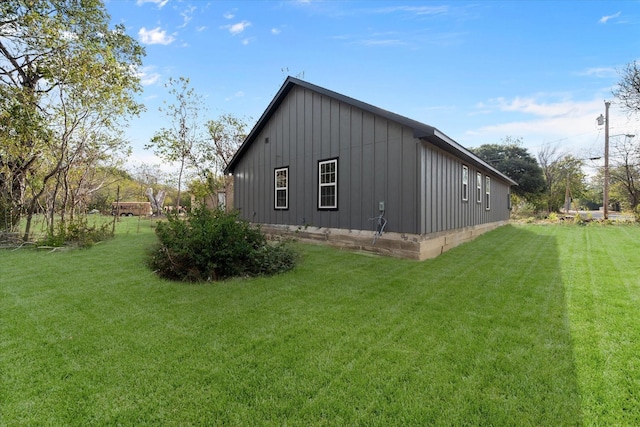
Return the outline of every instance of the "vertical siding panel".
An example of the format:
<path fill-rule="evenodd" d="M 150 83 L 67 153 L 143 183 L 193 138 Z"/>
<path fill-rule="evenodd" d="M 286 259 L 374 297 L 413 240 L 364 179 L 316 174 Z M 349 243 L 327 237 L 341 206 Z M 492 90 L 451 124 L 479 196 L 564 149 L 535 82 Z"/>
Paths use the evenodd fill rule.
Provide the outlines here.
<path fill-rule="evenodd" d="M 433 151 L 431 147 L 427 146 L 425 149 L 425 198 L 425 211 L 426 233 L 431 233 L 434 229 L 434 220 L 433 197 Z"/>
<path fill-rule="evenodd" d="M 405 210 L 402 204 L 403 199 L 402 196 L 402 158 L 403 142 L 402 138 L 403 130 L 401 126 L 393 122 L 389 122 L 388 129 L 387 160 L 386 164 L 387 176 L 387 180 L 385 188 L 385 215 L 388 221 L 388 231 L 392 231 L 396 232 L 407 229 L 403 221 L 402 212 Z"/>
<path fill-rule="evenodd" d="M 330 127 L 329 125 L 330 139 L 330 157 L 335 157 L 339 156 L 340 150 L 340 117 L 341 119 L 340 110 L 340 101 L 330 99 L 329 101 Z"/>
<path fill-rule="evenodd" d="M 291 176 L 290 178 L 293 191 L 292 195 L 296 197 L 293 201 L 296 210 L 293 218 L 294 224 L 304 225 L 307 221 L 308 211 L 305 204 L 305 171 L 304 164 L 308 149 L 305 134 L 305 123 L 306 119 L 305 114 L 305 91 L 297 87 L 296 94 L 297 99 L 296 110 L 297 117 L 295 122 L 297 127 L 295 142 L 297 146 L 296 152 L 297 156 L 292 159 L 292 166 L 290 172 Z"/>
<path fill-rule="evenodd" d="M 322 146 L 321 151 L 321 158 L 329 158 L 334 156 L 331 150 L 331 101 L 329 98 L 322 96 L 320 101 L 321 103 L 321 113 L 319 125 L 320 130 L 321 134 L 321 142 Z"/>
<path fill-rule="evenodd" d="M 320 104 L 320 111 L 319 120 L 317 128 L 320 131 L 321 135 L 320 141 L 321 147 L 320 157 L 315 160 L 326 159 L 332 157 L 331 148 L 331 135 L 330 131 L 331 123 L 331 103 L 330 99 L 322 95 L 319 100 Z M 323 227 L 331 226 L 331 221 L 333 216 L 330 211 L 323 210 L 318 212 L 320 223 Z M 318 171 L 314 174 L 318 176 Z M 317 161 L 316 163 L 316 169 L 317 167 Z"/>
<path fill-rule="evenodd" d="M 441 197 L 444 202 L 443 204 L 444 208 L 442 213 L 442 217 L 441 230 L 446 230 L 448 227 L 450 219 L 451 208 L 450 203 L 450 194 L 449 189 L 450 183 L 448 179 L 451 175 L 450 164 L 447 157 L 441 151 L 440 156 L 441 160 L 442 168 L 440 175 L 440 179 Z"/>
<path fill-rule="evenodd" d="M 461 205 L 460 185 L 461 179 L 461 175 L 460 168 L 456 161 L 451 157 L 447 155 L 450 171 L 451 181 L 448 182 L 447 189 L 450 201 L 450 208 L 448 229 L 452 229 L 457 226 Z"/>
<path fill-rule="evenodd" d="M 309 95 L 311 99 L 311 107 L 309 113 L 311 120 L 308 130 L 311 141 L 311 156 L 308 157 L 305 165 L 310 182 L 306 188 L 310 189 L 309 194 L 311 201 L 310 205 L 312 208 L 312 219 L 311 223 L 316 226 L 320 226 L 320 216 L 317 208 L 318 204 L 318 165 L 316 159 L 322 158 L 322 147 L 320 143 L 322 130 L 320 127 L 321 108 L 320 107 L 320 95 L 310 91 Z"/>
<path fill-rule="evenodd" d="M 328 98 L 329 116 L 329 157 L 338 157 L 338 178 L 337 195 L 338 211 L 328 214 L 330 227 L 337 228 L 345 228 L 346 221 L 342 220 L 346 208 L 341 202 L 345 200 L 343 195 L 343 191 L 348 191 L 348 181 L 343 178 L 343 172 L 348 171 L 342 165 L 340 142 L 340 102 L 336 100 Z"/>
<path fill-rule="evenodd" d="M 365 211 L 370 218 L 375 217 L 378 213 L 379 202 L 384 201 L 386 197 L 387 175 L 387 164 L 388 160 L 387 156 L 388 142 L 388 121 L 379 117 L 375 117 L 374 122 L 375 126 L 374 133 L 375 145 L 374 143 L 373 184 L 373 203 L 368 207 L 368 211 Z"/>
<path fill-rule="evenodd" d="M 431 231 L 435 232 L 438 230 L 439 210 L 442 206 L 438 206 L 438 194 L 437 190 L 438 178 L 438 153 L 432 150 L 431 153 L 432 157 L 431 168 L 429 173 L 432 181 L 431 190 L 431 197 L 430 208 L 429 208 L 432 212 L 432 227 Z"/>
<path fill-rule="evenodd" d="M 414 138 L 412 130 L 405 128 L 403 132 L 402 155 L 402 165 L 401 169 L 402 177 L 401 189 L 402 195 L 401 205 L 402 207 L 403 229 L 410 233 L 420 234 L 424 233 L 424 221 L 423 217 L 424 207 L 424 200 L 422 178 L 423 180 L 423 156 L 424 150 L 420 141 Z"/>
<path fill-rule="evenodd" d="M 363 140 L 362 151 L 362 179 L 361 222 L 364 230 L 371 229 L 368 219 L 374 202 L 374 163 L 375 159 L 374 148 L 375 144 L 374 125 L 374 116 L 367 112 L 363 112 L 362 135 Z"/>
<path fill-rule="evenodd" d="M 354 189 L 351 177 L 351 145 L 350 141 L 351 115 L 351 109 L 349 105 L 341 103 L 337 107 L 339 111 L 338 118 L 339 122 L 338 125 L 339 157 L 339 208 L 340 219 L 339 228 L 351 229 L 352 196 Z"/>
<path fill-rule="evenodd" d="M 249 219 L 253 222 L 266 222 L 267 218 L 262 211 L 264 208 L 267 201 L 264 198 L 262 184 L 263 181 L 258 178 L 264 176 L 263 165 L 265 157 L 265 152 L 268 148 L 268 144 L 265 146 L 259 143 L 256 147 L 257 155 L 257 161 L 253 166 L 253 170 L 255 171 L 254 186 L 258 191 L 253 194 L 252 210 L 248 213 Z"/>
<path fill-rule="evenodd" d="M 423 209 L 422 213 L 423 231 L 425 233 L 430 233 L 430 221 L 429 214 L 430 210 L 429 199 L 429 178 L 430 174 L 429 163 L 429 148 L 423 143 L 421 143 L 422 153 L 422 162 L 421 166 L 422 172 L 422 183 L 421 196 L 423 199 Z"/>
<path fill-rule="evenodd" d="M 315 219 L 315 206 L 314 202 L 315 198 L 315 190 L 313 182 L 313 169 L 312 165 L 313 157 L 313 94 L 307 90 L 303 88 L 304 98 L 304 156 L 297 178 L 301 187 L 303 203 L 305 212 L 304 213 L 305 224 L 313 224 Z"/>
<path fill-rule="evenodd" d="M 435 152 L 436 158 L 435 166 L 432 172 L 433 174 L 435 183 L 434 194 L 435 197 L 433 201 L 434 210 L 436 214 L 436 218 L 434 226 L 434 231 L 438 231 L 442 230 L 442 213 L 443 209 L 442 196 L 441 186 L 443 170 L 442 163 L 442 157 L 439 152 Z"/>
<path fill-rule="evenodd" d="M 282 109 L 279 109 L 276 113 L 273 118 L 271 130 L 271 135 L 269 139 L 269 143 L 263 145 L 266 149 L 264 162 L 262 163 L 263 171 L 260 177 L 271 177 L 273 168 L 272 166 L 280 154 L 282 144 L 280 140 L 282 132 L 281 133 L 282 121 Z M 262 196 L 266 201 L 264 205 L 266 218 L 265 222 L 272 224 L 276 222 L 275 212 L 273 208 L 274 204 L 273 197 L 270 190 L 271 186 L 271 179 L 263 179 L 261 185 Z"/>
<path fill-rule="evenodd" d="M 354 191 L 351 195 L 350 201 L 351 205 L 350 216 L 350 228 L 355 229 L 364 229 L 362 218 L 362 194 L 365 189 L 362 176 L 363 172 L 362 160 L 363 152 L 363 135 L 362 131 L 363 123 L 363 112 L 351 107 L 350 112 L 351 123 L 350 130 L 350 149 L 351 153 L 349 166 L 350 180 L 350 185 L 355 189 L 360 189 L 360 191 Z"/>
<path fill-rule="evenodd" d="M 448 229 L 451 218 L 451 200 L 450 187 L 451 167 L 448 157 L 444 153 L 440 153 L 442 161 L 443 166 L 443 170 L 441 173 L 441 180 L 442 197 L 444 201 L 444 209 L 442 217 L 442 230 Z"/>
<path fill-rule="evenodd" d="M 290 176 L 292 163 L 297 157 L 296 129 L 297 117 L 297 97 L 295 92 L 290 97 L 290 102 L 288 110 L 286 131 L 285 146 L 283 152 L 283 166 L 289 167 L 289 202 L 288 209 L 281 211 L 283 219 L 281 223 L 288 224 L 296 224 L 296 211 L 295 206 L 292 202 L 291 197 L 291 181 Z M 275 187 L 272 191 L 274 194 L 274 205 L 275 203 Z"/>
<path fill-rule="evenodd" d="M 444 172 L 441 175 L 442 180 L 441 184 L 442 192 L 443 204 L 445 208 L 443 212 L 443 217 L 442 230 L 448 230 L 451 219 L 451 197 L 450 188 L 451 184 L 450 180 L 451 176 L 451 167 L 448 157 L 444 153 L 440 153 L 442 160 Z"/>
<path fill-rule="evenodd" d="M 427 220 L 426 216 L 427 210 L 426 184 L 427 168 L 427 159 L 426 157 L 427 149 L 422 142 L 417 143 L 418 156 L 419 160 L 418 168 L 419 176 L 418 174 L 419 183 L 418 187 L 419 215 L 418 219 L 419 233 L 422 234 L 427 234 Z"/>

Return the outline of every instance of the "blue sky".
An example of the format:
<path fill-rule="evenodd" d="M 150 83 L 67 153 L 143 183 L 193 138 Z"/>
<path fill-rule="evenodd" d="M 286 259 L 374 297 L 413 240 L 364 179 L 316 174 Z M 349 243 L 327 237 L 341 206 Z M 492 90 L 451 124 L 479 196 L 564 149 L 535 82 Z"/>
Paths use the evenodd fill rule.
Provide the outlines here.
<path fill-rule="evenodd" d="M 171 101 L 163 84 L 171 77 L 190 77 L 192 86 L 206 101 L 207 117 L 214 118 L 227 112 L 255 123 L 289 74 L 306 81 L 436 127 L 467 148 L 501 141 L 506 137 L 521 138 L 534 157 L 545 144 L 581 158 L 603 155 L 604 130 L 595 120 L 604 110 L 604 100 L 611 100 L 610 134 L 640 133 L 640 116 L 629 116 L 618 108 L 611 93 L 626 63 L 640 59 L 640 1 L 351 1 L 317 0 L 280 1 L 106 0 L 113 24 L 124 23 L 128 33 L 147 48 L 141 73 L 144 89 L 141 99 L 148 109 L 139 119 L 133 120 L 127 134 L 135 150 L 131 162 L 160 163 L 143 146 L 167 119 L 157 111 L 163 100 Z"/>

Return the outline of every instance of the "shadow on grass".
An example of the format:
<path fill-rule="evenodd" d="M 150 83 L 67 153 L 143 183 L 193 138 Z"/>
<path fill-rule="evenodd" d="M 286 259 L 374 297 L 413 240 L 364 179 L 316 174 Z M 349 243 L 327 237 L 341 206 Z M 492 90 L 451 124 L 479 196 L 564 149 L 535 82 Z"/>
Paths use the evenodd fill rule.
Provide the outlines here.
<path fill-rule="evenodd" d="M 409 277 L 423 276 L 420 283 L 403 283 L 418 297 L 409 309 L 416 328 L 403 334 L 416 334 L 413 348 L 420 350 L 424 392 L 416 391 L 424 400 L 421 418 L 412 420 L 438 424 L 471 425 L 581 425 L 581 406 L 572 341 L 556 237 L 541 227 L 532 231 L 518 227 L 506 226 L 429 262 L 414 266 Z"/>

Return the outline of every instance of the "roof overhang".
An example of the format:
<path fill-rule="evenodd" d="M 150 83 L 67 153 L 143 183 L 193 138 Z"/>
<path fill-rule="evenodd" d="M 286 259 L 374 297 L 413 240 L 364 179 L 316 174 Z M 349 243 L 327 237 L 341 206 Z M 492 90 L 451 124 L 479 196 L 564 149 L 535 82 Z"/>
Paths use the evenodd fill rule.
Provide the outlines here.
<path fill-rule="evenodd" d="M 511 185 L 519 185 L 515 181 L 504 174 L 477 156 L 437 129 L 432 127 L 422 127 L 418 129 L 414 128 L 414 137 L 420 139 L 446 151 L 469 163 L 486 170 L 499 177 Z"/>

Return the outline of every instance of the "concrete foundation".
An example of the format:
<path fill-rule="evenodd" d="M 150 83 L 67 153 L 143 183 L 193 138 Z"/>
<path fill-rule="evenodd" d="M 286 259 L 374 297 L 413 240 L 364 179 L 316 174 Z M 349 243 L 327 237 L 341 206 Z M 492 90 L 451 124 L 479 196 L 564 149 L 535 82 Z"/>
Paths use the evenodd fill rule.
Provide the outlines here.
<path fill-rule="evenodd" d="M 303 242 L 327 244 L 334 247 L 357 251 L 364 251 L 393 257 L 422 260 L 436 257 L 442 253 L 461 244 L 472 240 L 484 233 L 508 223 L 508 220 L 427 235 L 421 235 L 386 232 L 375 240 L 373 231 L 326 228 L 283 225 L 261 224 L 261 229 L 268 239 L 275 240 L 289 238 Z"/>

